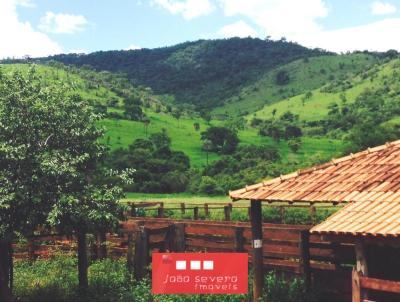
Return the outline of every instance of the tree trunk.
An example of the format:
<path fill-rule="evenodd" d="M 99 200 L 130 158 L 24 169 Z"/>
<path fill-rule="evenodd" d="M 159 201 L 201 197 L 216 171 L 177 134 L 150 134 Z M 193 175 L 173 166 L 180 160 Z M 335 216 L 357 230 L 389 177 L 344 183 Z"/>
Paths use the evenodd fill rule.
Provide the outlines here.
<path fill-rule="evenodd" d="M 14 297 L 13 297 L 11 289 L 12 284 L 12 271 L 11 266 L 12 258 L 10 262 L 10 258 L 12 257 L 11 248 L 11 243 L 7 241 L 0 241 L 0 301 L 5 302 L 11 302 L 15 301 Z"/>
<path fill-rule="evenodd" d="M 78 250 L 78 268 L 79 286 L 80 290 L 81 290 L 85 291 L 88 287 L 88 266 L 87 251 L 86 232 L 83 230 L 78 230 L 77 232 Z"/>

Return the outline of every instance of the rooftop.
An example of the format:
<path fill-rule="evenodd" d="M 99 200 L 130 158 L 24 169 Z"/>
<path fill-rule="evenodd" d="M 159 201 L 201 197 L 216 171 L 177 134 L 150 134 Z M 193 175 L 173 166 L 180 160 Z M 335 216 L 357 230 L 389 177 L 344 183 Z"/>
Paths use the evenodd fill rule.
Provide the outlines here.
<path fill-rule="evenodd" d="M 296 172 L 230 192 L 230 197 L 236 200 L 243 199 L 263 201 L 305 202 L 314 203 L 318 202 L 339 203 L 350 203 L 319 225 L 314 227 L 311 231 L 321 233 L 349 234 L 358 235 L 374 235 L 395 236 L 400 235 L 400 140 L 343 157 L 335 159 L 328 163 L 308 169 Z"/>

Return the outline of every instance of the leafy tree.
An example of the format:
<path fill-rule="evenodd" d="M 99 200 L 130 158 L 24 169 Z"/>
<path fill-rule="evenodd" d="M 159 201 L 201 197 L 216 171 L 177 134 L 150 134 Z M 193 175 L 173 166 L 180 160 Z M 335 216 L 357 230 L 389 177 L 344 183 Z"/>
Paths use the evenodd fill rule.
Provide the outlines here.
<path fill-rule="evenodd" d="M 288 72 L 285 70 L 280 70 L 276 75 L 276 84 L 280 86 L 283 86 L 289 84 L 290 80 L 290 78 Z"/>
<path fill-rule="evenodd" d="M 292 152 L 297 153 L 300 148 L 301 148 L 302 144 L 301 140 L 297 138 L 293 139 L 292 139 L 288 141 L 288 145 Z"/>
<path fill-rule="evenodd" d="M 200 110 L 200 115 L 209 126 L 211 119 L 212 118 L 210 113 L 208 111 L 202 110 L 201 112 Z"/>
<path fill-rule="evenodd" d="M 151 135 L 149 139 L 153 144 L 154 148 L 157 150 L 170 147 L 171 141 L 170 137 L 169 137 L 165 128 L 163 128 L 161 132 L 156 133 L 152 134 Z"/>
<path fill-rule="evenodd" d="M 78 235 L 88 226 L 113 219 L 118 203 L 107 202 L 114 199 L 116 189 L 106 192 L 94 184 L 91 178 L 97 160 L 104 148 L 98 142 L 102 132 L 97 127 L 98 116 L 93 113 L 93 109 L 78 96 L 69 94 L 64 90 L 56 87 L 44 88 L 32 68 L 26 77 L 16 72 L 11 76 L 0 75 L 0 188 L 0 217 L 1 221 L 0 232 L 1 245 L 9 247 L 16 231 L 28 237 L 40 225 L 62 226 L 76 231 Z M 7 288 L 9 267 L 1 267 L 0 271 L 2 275 L 0 279 L 2 289 Z M 9 250 L 0 249 L 0 260 L 10 256 Z M 85 287 L 84 272 L 80 270 L 80 284 Z M 8 292 L 1 290 L 2 300 L 7 301 L 4 296 Z M 69 220 L 62 219 L 69 211 Z M 81 265 L 83 260 L 81 252 L 79 257 Z M 79 239 L 80 251 L 84 249 Z M 97 202 L 100 198 L 104 202 Z"/>
<path fill-rule="evenodd" d="M 182 110 L 179 108 L 177 108 L 172 111 L 172 115 L 178 122 L 178 129 L 179 127 L 179 121 L 182 115 Z"/>
<path fill-rule="evenodd" d="M 142 104 L 140 99 L 136 97 L 132 97 L 132 98 L 125 99 L 124 104 L 124 114 L 125 118 L 136 121 L 140 121 L 144 116 L 143 109 L 139 106 Z"/>
<path fill-rule="evenodd" d="M 173 151 L 170 146 L 171 140 L 164 128 L 162 132 L 151 134 L 148 139 L 136 139 L 128 149 L 118 149 L 112 152 L 109 156 L 106 163 L 107 167 L 116 170 L 135 169 L 134 177 L 134 183 L 125 185 L 124 190 L 132 192 L 161 193 L 172 193 L 185 191 L 189 182 L 188 173 L 190 166 L 189 157 L 180 151 Z"/>
<path fill-rule="evenodd" d="M 211 143 L 211 147 L 210 151 L 218 152 L 222 154 L 228 154 L 234 152 L 239 142 L 238 136 L 237 136 L 236 132 L 224 127 L 216 127 L 214 126 L 209 128 L 204 132 L 201 133 L 201 138 L 204 142 L 208 139 Z"/>
<path fill-rule="evenodd" d="M 285 131 L 284 135 L 285 139 L 297 138 L 302 136 L 302 132 L 301 128 L 295 125 L 290 124 L 285 127 Z"/>
<path fill-rule="evenodd" d="M 146 116 L 142 118 L 142 122 L 144 126 L 145 133 L 145 137 L 147 137 L 148 133 L 148 127 L 151 122 L 151 120 Z"/>

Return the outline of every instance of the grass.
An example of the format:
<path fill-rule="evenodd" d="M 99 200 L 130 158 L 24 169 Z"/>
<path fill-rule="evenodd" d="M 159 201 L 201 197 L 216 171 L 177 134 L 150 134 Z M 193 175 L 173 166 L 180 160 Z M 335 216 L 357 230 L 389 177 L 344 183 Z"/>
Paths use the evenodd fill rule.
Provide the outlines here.
<path fill-rule="evenodd" d="M 37 72 L 43 79 L 45 84 L 66 84 L 71 87 L 73 92 L 77 93 L 83 97 L 81 98 L 96 100 L 104 104 L 110 99 L 113 98 L 117 99 L 122 104 L 122 98 L 117 95 L 112 91 L 103 86 L 95 87 L 91 87 L 85 79 L 75 73 L 69 72 L 63 69 L 50 66 L 46 65 L 34 65 Z M 23 73 L 27 73 L 31 65 L 27 64 L 0 64 L 0 70 L 6 73 L 10 73 L 15 71 L 19 71 Z"/>
<path fill-rule="evenodd" d="M 77 267 L 77 258 L 61 255 L 51 260 L 38 260 L 33 263 L 26 261 L 20 261 L 15 264 L 14 294 L 23 302 L 118 302 L 126 302 L 130 301 L 141 302 L 235 302 L 252 301 L 252 278 L 249 276 L 249 294 L 237 295 L 151 295 L 151 283 L 148 279 L 138 282 L 134 280 L 132 275 L 128 272 L 125 259 L 115 260 L 108 259 L 94 262 L 90 265 L 88 277 L 89 281 L 89 289 L 84 292 L 78 290 Z M 320 301 L 313 294 L 305 295 L 304 285 L 301 279 L 295 278 L 289 281 L 272 272 L 265 275 L 265 289 L 263 301 L 274 302 L 303 302 Z"/>
<path fill-rule="evenodd" d="M 215 114 L 223 114 L 225 113 L 234 115 L 254 112 L 261 109 L 265 105 L 269 105 L 295 95 L 302 94 L 320 87 L 332 80 L 351 76 L 373 65 L 376 61 L 375 57 L 365 54 L 348 54 L 350 55 L 312 57 L 307 60 L 301 59 L 282 66 L 263 75 L 259 81 L 242 89 L 240 93 L 227 101 L 224 106 L 217 108 L 212 112 Z M 276 84 L 276 73 L 282 69 L 288 72 L 290 77 L 290 81 L 287 85 L 281 86 Z"/>
<path fill-rule="evenodd" d="M 196 118 L 181 118 L 178 126 L 178 121 L 169 115 L 147 111 L 146 113 L 151 121 L 147 131 L 147 135 L 158 132 L 165 128 L 171 138 L 172 149 L 182 151 L 190 157 L 192 167 L 201 167 L 206 165 L 207 154 L 202 149 L 201 132 L 205 130 L 208 126 L 203 120 Z M 257 129 L 247 127 L 238 133 L 242 145 L 267 145 L 277 147 L 284 161 L 291 161 L 296 160 L 302 162 L 311 157 L 319 157 L 328 159 L 333 156 L 340 154 L 346 149 L 346 145 L 342 141 L 323 138 L 319 138 L 303 137 L 303 144 L 298 153 L 291 152 L 286 141 L 277 142 L 268 137 L 262 137 L 258 135 Z M 112 150 L 120 147 L 126 147 L 136 139 L 141 138 L 146 138 L 144 125 L 140 122 L 124 120 L 104 119 L 101 123 L 107 130 L 104 140 Z M 209 163 L 219 158 L 217 154 L 213 153 L 209 153 Z M 200 131 L 195 131 L 193 125 L 197 121 L 200 125 Z M 221 122 L 216 121 L 212 121 L 211 124 L 220 126 Z"/>
<path fill-rule="evenodd" d="M 329 113 L 329 105 L 336 102 L 339 106 L 342 102 L 341 95 L 345 95 L 348 104 L 354 102 L 361 93 L 367 89 L 374 89 L 382 87 L 385 85 L 386 80 L 397 67 L 398 59 L 380 66 L 372 68 L 370 75 L 367 77 L 358 76 L 347 78 L 353 87 L 332 93 L 321 92 L 320 88 L 312 90 L 312 96 L 309 98 L 303 101 L 305 94 L 297 95 L 272 104 L 267 105 L 262 109 L 249 116 L 249 118 L 254 117 L 267 119 L 273 117 L 272 112 L 276 110 L 276 115 L 279 116 L 288 111 L 299 115 L 301 121 L 315 121 L 323 118 Z"/>

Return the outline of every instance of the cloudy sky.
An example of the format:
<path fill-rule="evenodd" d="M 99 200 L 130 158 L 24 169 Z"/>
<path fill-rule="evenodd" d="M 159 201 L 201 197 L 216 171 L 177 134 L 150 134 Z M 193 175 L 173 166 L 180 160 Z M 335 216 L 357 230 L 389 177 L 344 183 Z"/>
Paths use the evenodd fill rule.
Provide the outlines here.
<path fill-rule="evenodd" d="M 318 47 L 337 52 L 360 50 L 373 50 L 384 51 L 390 49 L 400 50 L 400 0 L 227 0 L 0 0 L 0 57 L 42 56 L 51 54 L 75 52 L 90 52 L 100 50 L 148 48 L 161 47 L 191 40 L 214 38 L 241 37 L 250 36 L 264 38 L 268 36 L 275 40 L 283 37 L 309 47 Z"/>

